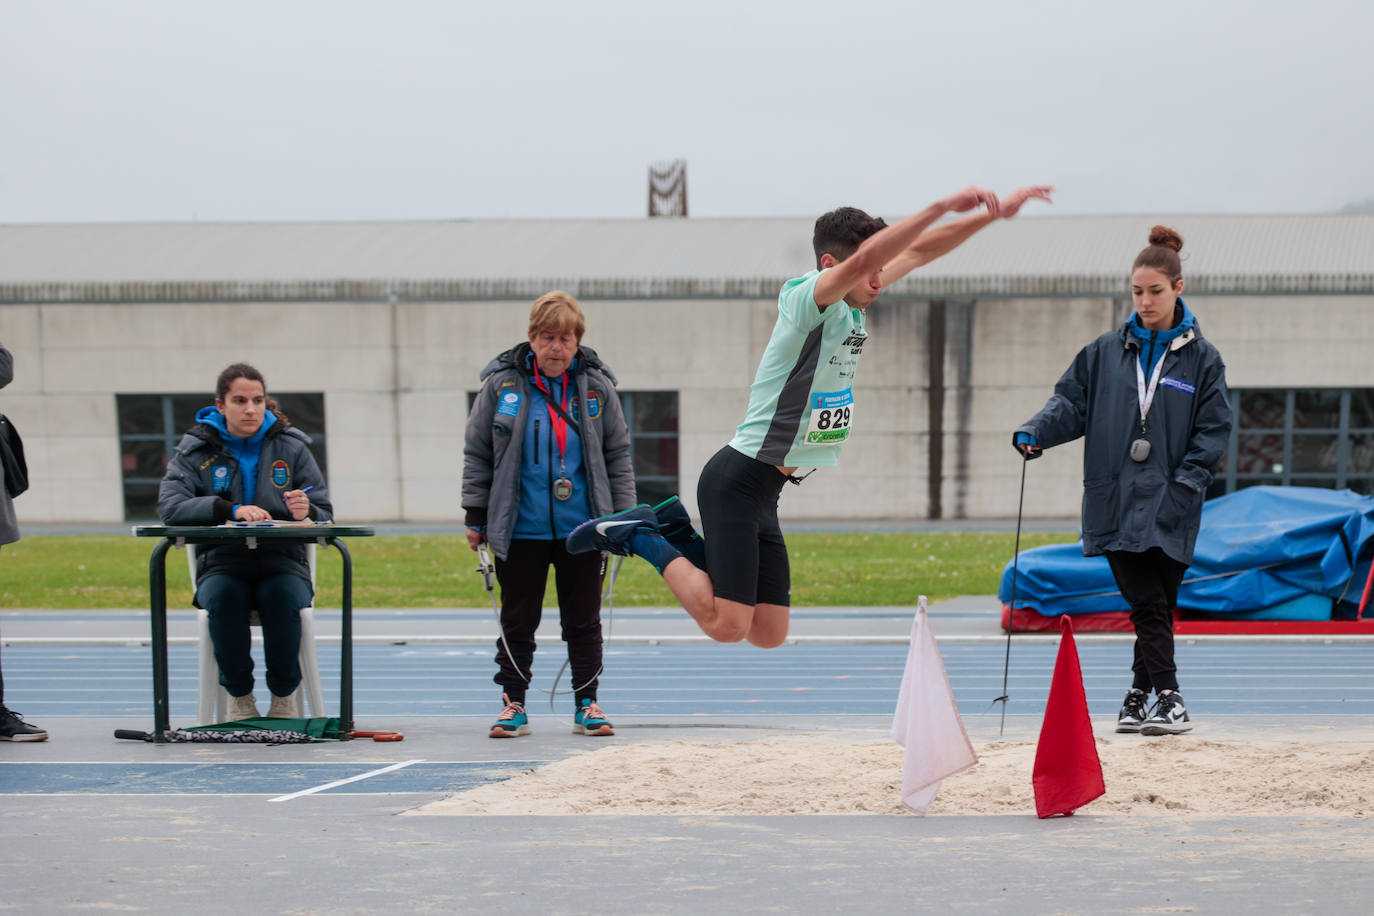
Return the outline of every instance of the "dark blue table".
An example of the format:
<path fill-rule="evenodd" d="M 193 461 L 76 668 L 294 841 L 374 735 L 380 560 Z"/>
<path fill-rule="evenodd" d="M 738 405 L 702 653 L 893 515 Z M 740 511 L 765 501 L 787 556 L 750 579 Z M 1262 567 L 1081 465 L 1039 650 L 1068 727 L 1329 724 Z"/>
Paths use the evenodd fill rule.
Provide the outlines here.
<path fill-rule="evenodd" d="M 134 526 L 133 536 L 161 538 L 150 558 L 150 602 L 152 637 L 154 702 L 154 742 L 164 743 L 170 726 L 167 639 L 165 557 L 170 547 L 190 544 L 220 544 L 232 541 L 246 543 L 251 550 L 262 540 L 280 539 L 302 541 L 313 541 L 322 546 L 333 546 L 339 551 L 343 562 L 341 614 L 341 688 L 339 713 L 341 734 L 346 738 L 353 729 L 352 688 L 352 557 L 341 539 L 347 537 L 369 537 L 376 534 L 371 527 L 327 524 L 306 526 L 237 525 L 231 526 Z"/>

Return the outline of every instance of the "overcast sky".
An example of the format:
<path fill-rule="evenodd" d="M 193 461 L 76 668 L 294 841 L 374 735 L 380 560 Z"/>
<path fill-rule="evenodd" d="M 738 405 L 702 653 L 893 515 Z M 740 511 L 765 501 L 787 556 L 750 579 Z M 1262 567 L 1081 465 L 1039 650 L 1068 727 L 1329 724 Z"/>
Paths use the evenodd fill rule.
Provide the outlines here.
<path fill-rule="evenodd" d="M 1190 2 L 963 0 L 816 3 L 809 0 L 615 0 L 479 2 L 427 0 L 0 0 L 0 222 L 641 217 L 646 214 L 647 168 L 655 160 L 686 158 L 691 217 L 811 216 L 844 203 L 899 216 L 970 182 L 1002 192 L 1036 181 L 1059 186 L 1053 213 L 1327 212 L 1374 197 L 1374 3 L 1364 0 L 1197 0 Z"/>

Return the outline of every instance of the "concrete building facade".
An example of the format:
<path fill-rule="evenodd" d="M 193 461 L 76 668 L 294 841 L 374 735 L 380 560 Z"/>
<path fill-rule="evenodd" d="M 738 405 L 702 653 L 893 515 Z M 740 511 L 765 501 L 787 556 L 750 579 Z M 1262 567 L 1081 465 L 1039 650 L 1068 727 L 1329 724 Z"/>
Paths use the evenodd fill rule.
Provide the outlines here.
<path fill-rule="evenodd" d="M 586 342 L 613 367 L 623 392 L 674 392 L 677 487 L 693 510 L 697 471 L 739 423 L 757 362 L 772 328 L 780 283 L 811 268 L 810 219 L 291 224 L 0 225 L 0 338 L 16 357 L 16 380 L 0 394 L 0 407 L 24 434 L 33 488 L 15 503 L 22 522 L 112 522 L 128 518 L 118 398 L 138 394 L 209 394 L 218 371 L 239 359 L 259 366 L 273 390 L 322 394 L 330 487 L 341 520 L 449 522 L 462 518 L 459 500 L 466 401 L 488 359 L 523 338 L 529 305 L 542 291 L 561 287 L 580 297 L 588 316 Z M 1176 227 L 1185 238 L 1185 297 L 1226 359 L 1231 389 L 1262 392 L 1265 405 L 1287 396 L 1286 430 L 1251 423 L 1239 433 L 1229 484 L 1287 481 L 1307 461 L 1327 480 L 1369 492 L 1374 485 L 1374 390 L 1374 214 L 1320 216 L 1198 216 L 1024 217 L 987 228 L 959 250 L 892 287 L 869 312 L 870 339 L 857 377 L 855 434 L 838 468 L 820 471 L 782 497 L 783 517 L 834 521 L 1014 517 L 1021 463 L 1009 445 L 1011 431 L 1043 404 L 1055 381 L 1083 345 L 1130 314 L 1128 266 L 1156 222 Z M 1081 451 L 1069 444 L 1030 466 L 1025 510 L 1032 517 L 1075 517 L 1081 493 Z M 1302 434 L 1304 404 L 1329 405 L 1320 437 Z"/>

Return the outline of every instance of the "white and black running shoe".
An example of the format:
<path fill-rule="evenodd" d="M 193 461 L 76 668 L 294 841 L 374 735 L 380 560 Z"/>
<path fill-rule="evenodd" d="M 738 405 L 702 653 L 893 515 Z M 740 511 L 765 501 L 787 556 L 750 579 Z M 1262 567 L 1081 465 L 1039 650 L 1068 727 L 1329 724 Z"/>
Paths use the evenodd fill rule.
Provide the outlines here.
<path fill-rule="evenodd" d="M 648 531 L 659 534 L 655 512 L 646 504 L 641 504 L 625 510 L 589 520 L 578 525 L 566 538 L 565 544 L 569 553 L 575 554 L 598 551 L 624 556 L 632 555 L 627 544 L 636 531 Z"/>
<path fill-rule="evenodd" d="M 1125 696 L 1119 715 L 1116 729 L 1116 733 L 1138 733 L 1147 717 L 1147 706 L 1148 696 L 1146 692 L 1137 688 L 1131 688 Z"/>
<path fill-rule="evenodd" d="M 1190 731 L 1192 727 L 1182 696 L 1176 690 L 1165 690 L 1160 693 L 1152 713 L 1142 724 L 1139 731 L 1141 735 L 1151 736 L 1181 734 Z"/>
<path fill-rule="evenodd" d="M 6 741 L 29 742 L 45 741 L 48 737 L 46 730 L 26 722 L 22 718 L 20 714 L 0 705 L 0 740 Z"/>

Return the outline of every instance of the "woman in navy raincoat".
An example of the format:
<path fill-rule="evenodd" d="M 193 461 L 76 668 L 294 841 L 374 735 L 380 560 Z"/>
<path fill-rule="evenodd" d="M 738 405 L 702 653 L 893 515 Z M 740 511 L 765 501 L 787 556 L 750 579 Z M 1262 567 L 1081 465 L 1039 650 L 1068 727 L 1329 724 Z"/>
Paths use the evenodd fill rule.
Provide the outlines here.
<path fill-rule="evenodd" d="M 1121 593 L 1129 605 L 1136 635 L 1132 684 L 1119 715 L 1117 731 L 1176 735 L 1192 728 L 1179 688 L 1175 663 L 1172 614 L 1184 574 L 1191 562 L 1205 493 L 1229 438 L 1232 418 L 1221 354 L 1202 334 L 1196 318 L 1182 298 L 1181 236 L 1171 229 L 1157 225 L 1133 265 L 1131 283 L 1135 313 L 1119 328 L 1104 334 L 1083 349 L 1060 379 L 1044 408 L 1014 433 L 1013 443 L 1028 461 L 1046 449 L 1084 436 L 1083 552 L 1086 556 L 1105 555 Z M 1147 706 L 1151 690 L 1157 698 L 1152 711 Z"/>

